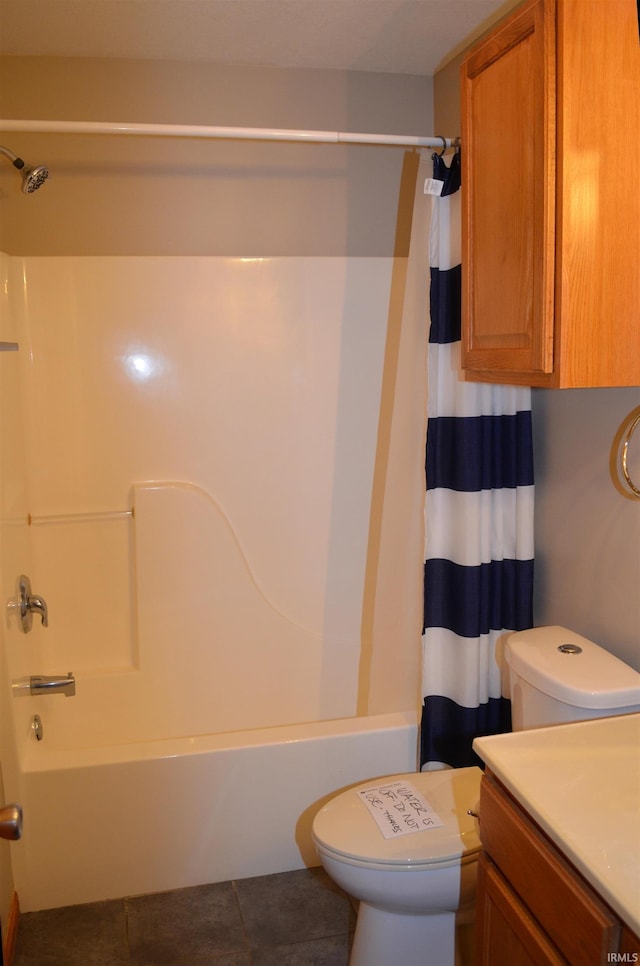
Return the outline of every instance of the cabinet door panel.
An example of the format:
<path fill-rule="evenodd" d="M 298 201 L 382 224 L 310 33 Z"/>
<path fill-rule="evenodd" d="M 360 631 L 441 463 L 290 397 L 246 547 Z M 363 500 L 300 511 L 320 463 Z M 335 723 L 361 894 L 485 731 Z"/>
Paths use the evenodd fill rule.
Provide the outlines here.
<path fill-rule="evenodd" d="M 567 962 L 547 938 L 529 912 L 486 856 L 482 853 L 479 859 L 477 925 L 478 934 L 476 966 L 496 966 L 503 963 L 512 966 L 567 966 Z"/>
<path fill-rule="evenodd" d="M 472 54 L 462 67 L 463 209 L 463 364 L 466 368 L 551 373 L 553 366 L 553 322 L 555 246 L 555 175 L 553 141 L 555 134 L 555 58 L 553 4 L 544 0 L 534 0 Z"/>

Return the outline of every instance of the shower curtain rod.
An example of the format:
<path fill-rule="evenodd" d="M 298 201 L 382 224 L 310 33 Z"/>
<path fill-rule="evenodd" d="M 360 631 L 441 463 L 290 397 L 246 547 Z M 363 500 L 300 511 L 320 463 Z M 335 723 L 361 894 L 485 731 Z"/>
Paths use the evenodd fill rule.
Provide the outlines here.
<path fill-rule="evenodd" d="M 312 143 L 335 143 L 437 148 L 442 149 L 460 146 L 460 137 L 446 138 L 439 136 L 426 137 L 330 131 L 237 127 L 80 121 L 17 120 L 0 119 L 0 132 L 17 133 L 92 134 L 151 136 L 185 138 L 297 141 Z"/>

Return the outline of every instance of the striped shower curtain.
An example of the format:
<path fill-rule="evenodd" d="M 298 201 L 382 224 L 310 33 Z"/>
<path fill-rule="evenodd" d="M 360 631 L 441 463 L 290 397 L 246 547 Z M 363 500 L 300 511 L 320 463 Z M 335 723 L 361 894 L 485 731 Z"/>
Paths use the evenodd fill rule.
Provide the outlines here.
<path fill-rule="evenodd" d="M 458 767 L 480 763 L 471 747 L 474 737 L 510 730 L 510 703 L 502 653 L 507 632 L 532 627 L 533 541 L 533 474 L 530 389 L 463 382 L 460 367 L 460 165 L 457 153 L 448 168 L 443 158 L 434 155 L 434 181 L 443 183 L 442 196 L 433 198 L 430 233 L 431 321 L 429 340 L 426 473 L 423 662 L 423 696 L 420 762 L 422 770 L 445 766 Z"/>

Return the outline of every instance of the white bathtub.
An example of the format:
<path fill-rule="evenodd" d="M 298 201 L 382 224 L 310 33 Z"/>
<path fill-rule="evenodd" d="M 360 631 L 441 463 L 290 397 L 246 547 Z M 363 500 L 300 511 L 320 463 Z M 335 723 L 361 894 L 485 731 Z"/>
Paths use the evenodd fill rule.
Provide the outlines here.
<path fill-rule="evenodd" d="M 318 864 L 309 834 L 316 810 L 336 789 L 385 774 L 416 769 L 417 716 L 410 712 L 241 732 L 73 750 L 30 739 L 22 750 L 17 795 L 24 809 L 24 836 L 12 845 L 15 885 L 23 912 L 284 871 Z"/>

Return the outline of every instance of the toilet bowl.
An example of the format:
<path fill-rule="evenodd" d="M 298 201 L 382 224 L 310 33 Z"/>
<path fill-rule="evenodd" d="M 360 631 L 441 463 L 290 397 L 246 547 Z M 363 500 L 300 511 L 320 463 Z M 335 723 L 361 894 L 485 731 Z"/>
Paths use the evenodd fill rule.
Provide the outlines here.
<path fill-rule="evenodd" d="M 477 859 L 480 847 L 475 820 L 467 811 L 476 811 L 482 771 L 473 767 L 390 776 L 361 784 L 340 793 L 320 809 L 313 822 L 312 835 L 322 865 L 336 883 L 361 902 L 349 966 L 459 966 L 461 927 L 473 919 Z M 640 674 L 598 645 L 565 628 L 554 625 L 511 634 L 505 650 L 509 671 L 514 731 L 640 710 Z M 398 783 L 410 784 L 432 808 L 441 824 L 406 834 L 391 834 L 379 816 L 387 802 L 399 805 L 380 791 L 380 786 Z M 371 808 L 371 797 L 377 801 L 377 809 Z"/>
<path fill-rule="evenodd" d="M 480 843 L 474 818 L 466 810 L 475 808 L 479 797 L 481 772 L 476 766 L 467 768 L 390 776 L 362 783 L 337 795 L 320 810 L 313 823 L 312 837 L 322 864 L 333 880 L 360 903 L 350 962 L 351 966 L 389 966 L 396 963 L 442 966 L 455 963 L 456 934 L 472 915 Z M 366 801 L 373 798 L 383 815 L 389 811 L 394 828 L 398 828 L 393 816 L 420 813 L 420 803 L 412 793 L 413 789 L 432 807 L 439 825 L 386 837 Z M 408 795 L 398 795 L 408 787 Z"/>

